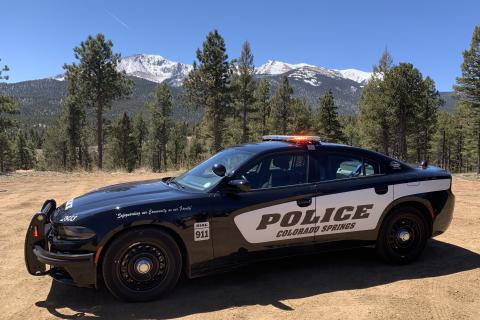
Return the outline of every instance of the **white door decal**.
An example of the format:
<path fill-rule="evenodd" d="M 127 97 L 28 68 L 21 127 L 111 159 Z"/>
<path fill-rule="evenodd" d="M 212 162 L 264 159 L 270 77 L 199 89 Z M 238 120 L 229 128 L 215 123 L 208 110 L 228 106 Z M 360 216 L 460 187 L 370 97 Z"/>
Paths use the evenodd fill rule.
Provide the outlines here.
<path fill-rule="evenodd" d="M 259 243 L 306 237 L 317 236 L 375 229 L 382 214 L 389 204 L 395 199 L 409 195 L 450 189 L 451 179 L 442 179 L 440 180 L 422 181 L 417 184 L 406 184 L 389 185 L 387 193 L 380 195 L 376 193 L 374 188 L 365 189 L 314 197 L 310 206 L 306 207 L 299 207 L 295 201 L 285 203 L 254 210 L 237 215 L 234 219 L 236 225 L 246 240 L 250 243 Z"/>

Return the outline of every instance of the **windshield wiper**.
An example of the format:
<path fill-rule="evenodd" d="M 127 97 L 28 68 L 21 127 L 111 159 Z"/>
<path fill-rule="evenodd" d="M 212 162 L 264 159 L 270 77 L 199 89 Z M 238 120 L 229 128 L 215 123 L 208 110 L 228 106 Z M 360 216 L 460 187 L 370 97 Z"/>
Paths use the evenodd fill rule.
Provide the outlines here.
<path fill-rule="evenodd" d="M 175 178 L 172 178 L 168 180 L 168 184 L 173 184 L 177 186 L 179 188 L 184 189 L 185 187 L 181 184 L 176 181 Z"/>

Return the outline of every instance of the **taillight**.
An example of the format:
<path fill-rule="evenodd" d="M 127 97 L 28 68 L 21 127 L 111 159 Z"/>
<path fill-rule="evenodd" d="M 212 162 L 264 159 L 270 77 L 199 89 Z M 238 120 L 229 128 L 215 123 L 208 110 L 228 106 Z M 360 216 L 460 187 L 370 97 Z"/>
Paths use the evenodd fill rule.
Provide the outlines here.
<path fill-rule="evenodd" d="M 34 226 L 33 235 L 33 237 L 37 238 L 39 236 L 38 227 L 36 226 Z"/>

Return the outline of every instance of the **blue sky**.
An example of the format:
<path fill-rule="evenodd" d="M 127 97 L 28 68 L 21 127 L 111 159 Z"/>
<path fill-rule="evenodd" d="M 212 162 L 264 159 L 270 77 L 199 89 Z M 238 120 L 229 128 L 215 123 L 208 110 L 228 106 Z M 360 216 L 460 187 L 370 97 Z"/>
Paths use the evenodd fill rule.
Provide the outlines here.
<path fill-rule="evenodd" d="M 0 59 L 11 68 L 10 82 L 42 78 L 62 73 L 62 64 L 74 61 L 72 49 L 90 34 L 103 33 L 114 42 L 114 50 L 125 56 L 137 53 L 159 54 L 171 60 L 190 63 L 195 59 L 195 52 L 209 31 L 217 28 L 226 40 L 228 53 L 231 58 L 238 56 L 242 42 L 247 39 L 251 44 L 257 66 L 271 58 L 292 63 L 304 62 L 331 68 L 353 68 L 370 71 L 387 45 L 395 62 L 411 62 L 424 74 L 432 77 L 441 91 L 451 90 L 455 77 L 459 75 L 463 50 L 469 46 L 471 35 L 476 24 L 480 24 L 480 1 L 353 1 L 302 1 L 239 0 L 235 1 L 106 1 L 45 1 L 2 0 L 0 5 L 2 24 L 0 31 Z"/>

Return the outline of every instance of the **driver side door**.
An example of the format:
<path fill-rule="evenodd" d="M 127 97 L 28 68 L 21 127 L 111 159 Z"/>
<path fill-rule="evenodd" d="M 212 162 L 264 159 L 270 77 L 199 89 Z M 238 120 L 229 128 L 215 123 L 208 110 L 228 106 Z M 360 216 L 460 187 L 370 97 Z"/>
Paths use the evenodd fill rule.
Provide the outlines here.
<path fill-rule="evenodd" d="M 309 181 L 309 154 L 305 151 L 297 151 L 271 154 L 254 160 L 242 168 L 234 178 L 240 178 L 249 181 L 252 190 L 245 192 L 220 191 L 216 194 L 214 202 L 220 204 L 213 206 L 215 210 L 212 214 L 212 235 L 215 258 L 243 258 L 250 254 L 276 248 L 293 246 L 309 242 L 313 242 L 315 230 L 315 184 Z"/>

